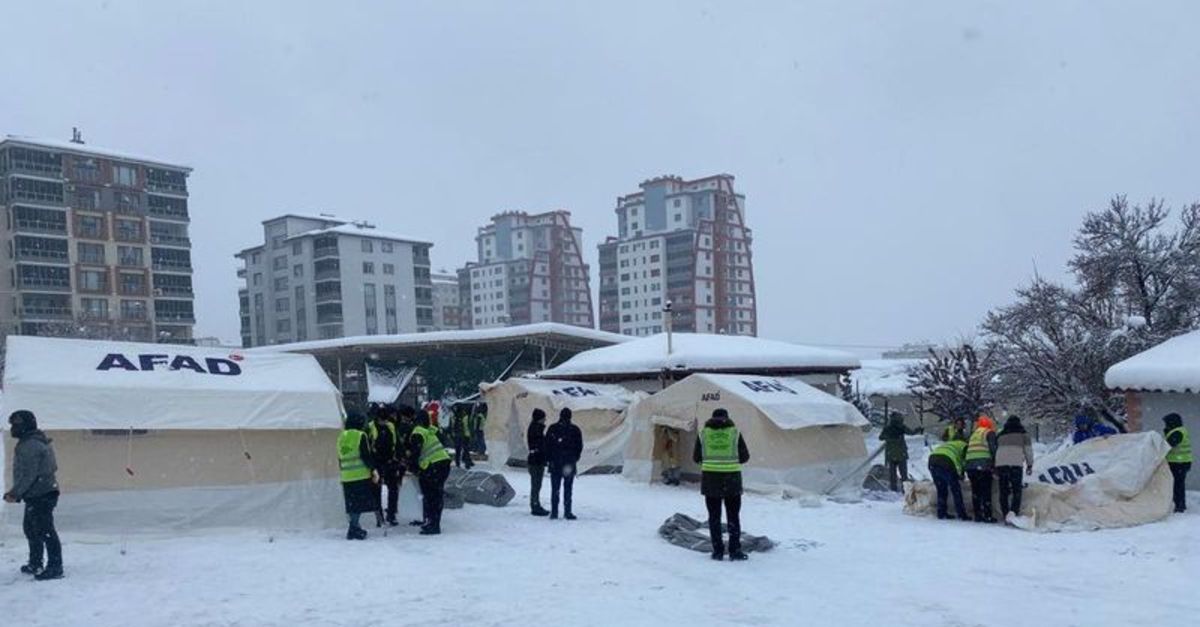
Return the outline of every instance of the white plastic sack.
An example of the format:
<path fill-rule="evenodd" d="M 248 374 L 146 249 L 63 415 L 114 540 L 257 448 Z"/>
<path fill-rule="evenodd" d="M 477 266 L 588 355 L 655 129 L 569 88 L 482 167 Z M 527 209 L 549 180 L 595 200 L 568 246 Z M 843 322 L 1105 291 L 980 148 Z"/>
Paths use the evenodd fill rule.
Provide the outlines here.
<path fill-rule="evenodd" d="M 1161 434 L 1153 431 L 1092 439 L 1063 449 L 1036 460 L 1033 475 L 1027 477 L 1022 502 L 1022 515 L 1014 522 L 1020 528 L 1045 531 L 1084 530 L 1133 526 L 1160 520 L 1170 515 L 1172 478 L 1165 462 L 1165 455 L 1169 448 Z M 931 515 L 934 511 L 934 490 L 931 481 L 906 485 L 906 514 Z M 964 482 L 964 496 L 969 504 L 969 490 Z"/>

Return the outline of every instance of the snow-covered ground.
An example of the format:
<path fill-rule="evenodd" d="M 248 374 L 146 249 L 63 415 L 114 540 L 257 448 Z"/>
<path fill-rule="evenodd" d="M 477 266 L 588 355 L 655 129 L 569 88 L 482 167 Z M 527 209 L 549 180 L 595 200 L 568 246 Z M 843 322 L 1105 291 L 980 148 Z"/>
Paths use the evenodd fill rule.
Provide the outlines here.
<path fill-rule="evenodd" d="M 1089 533 L 1035 534 L 993 526 L 915 518 L 902 514 L 900 502 L 864 501 L 855 505 L 748 495 L 742 515 L 746 531 L 776 538 L 780 547 L 744 563 L 712 562 L 707 556 L 671 546 L 656 536 L 657 525 L 677 511 L 704 518 L 696 488 L 635 485 L 617 476 L 583 477 L 576 482 L 578 522 L 552 521 L 528 516 L 526 476 L 514 470 L 508 475 L 520 494 L 506 509 L 474 506 L 446 513 L 442 537 L 420 537 L 407 526 L 384 537 L 373 528 L 367 542 L 345 542 L 342 529 L 322 532 L 277 532 L 273 543 L 260 531 L 218 531 L 173 538 L 132 537 L 123 556 L 120 538 L 82 537 L 64 529 L 67 579 L 35 583 L 16 573 L 26 553 L 19 529 L 10 523 L 0 539 L 0 596 L 6 625 L 769 625 L 1177 625 L 1197 625 L 1200 598 L 1191 593 L 1200 570 L 1200 515 L 1191 513 L 1137 528 Z M 1200 494 L 1192 493 L 1191 502 L 1200 511 Z"/>

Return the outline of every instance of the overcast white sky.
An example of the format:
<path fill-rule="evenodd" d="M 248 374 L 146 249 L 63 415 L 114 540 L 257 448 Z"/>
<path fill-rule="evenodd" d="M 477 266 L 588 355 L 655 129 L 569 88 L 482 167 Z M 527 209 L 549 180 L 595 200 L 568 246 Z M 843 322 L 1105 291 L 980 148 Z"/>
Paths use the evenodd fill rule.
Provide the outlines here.
<path fill-rule="evenodd" d="M 474 255 L 474 230 L 498 211 L 569 209 L 583 232 L 595 283 L 595 244 L 616 231 L 615 198 L 653 175 L 733 173 L 748 202 L 763 337 L 813 343 L 887 347 L 915 339 L 946 340 L 970 332 L 989 308 L 1004 303 L 1033 270 L 1060 277 L 1080 215 L 1119 192 L 1138 200 L 1158 195 L 1174 206 L 1200 198 L 1196 148 L 1200 143 L 1200 4 L 1109 2 L 595 2 L 62 2 L 41 0 L 0 5 L 4 42 L 0 62 L 0 133 L 66 138 L 77 125 L 90 143 L 189 164 L 198 334 L 238 339 L 236 251 L 261 240 L 260 220 L 288 211 L 335 211 L 434 242 L 434 266 L 453 269 Z"/>

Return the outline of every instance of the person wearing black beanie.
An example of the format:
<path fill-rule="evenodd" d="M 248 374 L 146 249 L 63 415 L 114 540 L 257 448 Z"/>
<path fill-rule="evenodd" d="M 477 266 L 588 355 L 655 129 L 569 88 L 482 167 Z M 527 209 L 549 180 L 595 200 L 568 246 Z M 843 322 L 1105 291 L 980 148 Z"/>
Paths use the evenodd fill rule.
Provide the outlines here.
<path fill-rule="evenodd" d="M 577 464 L 582 455 L 583 443 L 582 433 L 578 426 L 572 424 L 572 411 L 565 407 L 560 410 L 558 421 L 547 429 L 545 436 L 545 457 L 550 471 L 551 487 L 551 502 L 550 519 L 558 519 L 560 490 L 561 490 L 564 518 L 568 520 L 577 519 L 572 510 L 573 500 L 573 484 Z"/>
<path fill-rule="evenodd" d="M 29 561 L 19 569 L 22 573 L 34 575 L 37 580 L 57 579 L 63 577 L 61 544 L 54 524 L 53 513 L 60 494 L 56 478 L 57 464 L 51 441 L 38 427 L 36 416 L 28 410 L 18 410 L 9 416 L 11 436 L 16 440 L 12 465 L 12 485 L 4 495 L 4 501 L 11 503 L 24 502 L 25 507 L 23 527 L 29 546 Z M 43 569 L 43 554 L 48 559 Z"/>

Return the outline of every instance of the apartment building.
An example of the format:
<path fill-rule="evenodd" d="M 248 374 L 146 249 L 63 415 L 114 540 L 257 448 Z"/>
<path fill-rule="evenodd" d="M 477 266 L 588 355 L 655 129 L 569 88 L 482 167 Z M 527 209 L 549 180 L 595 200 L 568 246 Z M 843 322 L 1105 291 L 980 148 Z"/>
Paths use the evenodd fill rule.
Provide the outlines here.
<path fill-rule="evenodd" d="M 460 290 L 457 275 L 448 273 L 444 271 L 432 274 L 434 330 L 457 330 L 461 328 Z"/>
<path fill-rule="evenodd" d="M 752 235 L 745 223 L 745 197 L 734 190 L 732 174 L 720 174 L 689 181 L 677 176 L 663 176 L 643 182 L 637 192 L 617 198 L 618 235 L 599 245 L 600 285 L 600 329 L 639 337 L 664 331 L 665 303 L 672 302 L 673 328 L 678 331 L 740 335 L 757 335 L 756 299 L 751 250 Z"/>
<path fill-rule="evenodd" d="M 243 250 L 235 255 L 243 264 L 237 274 L 245 283 L 239 291 L 242 344 L 246 347 L 349 336 L 422 332 L 435 329 L 429 250 L 433 244 L 381 231 L 367 222 L 343 220 L 329 214 L 312 215 L 286 214 L 263 222 L 263 244 Z"/>
<path fill-rule="evenodd" d="M 458 270 L 463 328 L 490 328 L 542 322 L 556 322 L 593 329 L 594 321 L 590 287 L 589 267 L 582 259 L 582 230 L 570 225 L 570 211 L 558 210 L 537 214 L 522 212 L 506 212 L 493 216 L 490 223 L 480 228 L 476 236 L 477 260 Z"/>
<path fill-rule="evenodd" d="M 0 237 L 7 249 L 0 257 L 0 273 L 8 288 L 0 291 L 0 327 L 9 332 L 32 335 L 77 336 L 145 341 L 191 343 L 195 320 L 187 181 L 191 168 L 85 144 L 77 130 L 71 142 L 7 136 L 0 143 L 0 207 L 6 217 L 0 225 Z"/>

